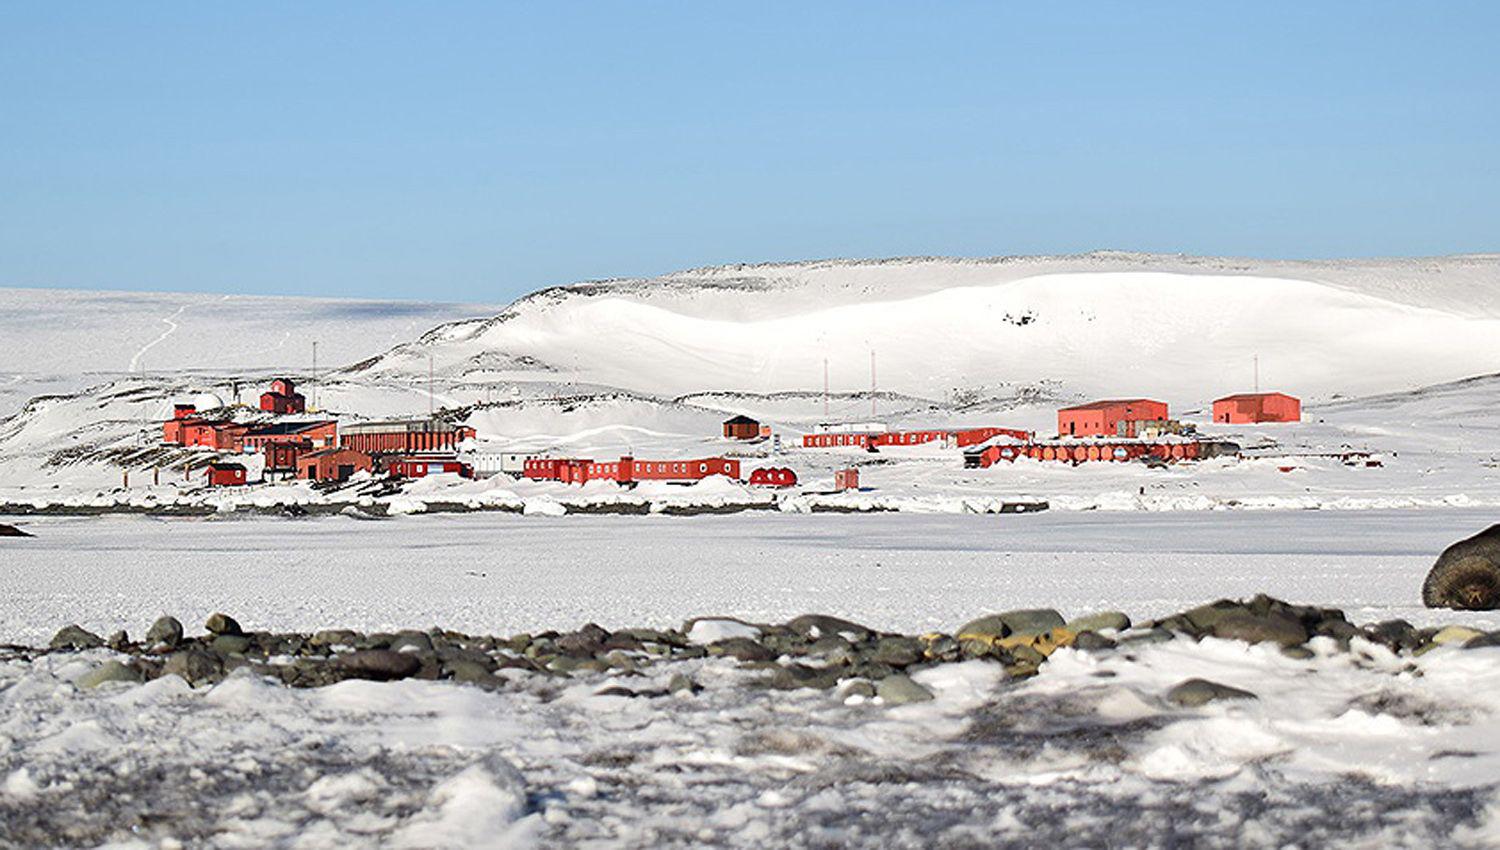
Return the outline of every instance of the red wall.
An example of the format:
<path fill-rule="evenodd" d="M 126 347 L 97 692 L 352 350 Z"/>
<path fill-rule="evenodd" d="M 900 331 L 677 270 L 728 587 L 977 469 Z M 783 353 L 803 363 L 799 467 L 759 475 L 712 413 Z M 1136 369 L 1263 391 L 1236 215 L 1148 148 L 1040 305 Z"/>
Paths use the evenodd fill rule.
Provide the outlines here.
<path fill-rule="evenodd" d="M 1118 432 L 1118 423 L 1122 421 L 1140 421 L 1165 420 L 1169 418 L 1167 403 L 1151 400 L 1133 400 L 1128 402 L 1112 403 L 1101 403 L 1058 410 L 1058 433 L 1063 436 L 1116 436 Z"/>
<path fill-rule="evenodd" d="M 1217 400 L 1213 403 L 1213 420 L 1220 423 L 1247 424 L 1262 422 L 1300 422 L 1300 400 L 1278 392 L 1232 396 Z"/>

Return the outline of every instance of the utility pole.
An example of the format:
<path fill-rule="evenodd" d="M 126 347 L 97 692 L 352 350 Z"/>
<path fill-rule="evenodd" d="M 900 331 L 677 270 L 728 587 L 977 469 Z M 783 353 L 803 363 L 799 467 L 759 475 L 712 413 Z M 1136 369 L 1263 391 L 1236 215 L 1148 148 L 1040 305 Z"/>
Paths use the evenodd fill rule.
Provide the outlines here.
<path fill-rule="evenodd" d="M 318 410 L 317 392 L 318 388 L 317 365 L 317 350 L 318 342 L 314 339 L 312 342 L 312 406 L 314 411 Z"/>
<path fill-rule="evenodd" d="M 1254 390 L 1257 394 L 1259 391 L 1259 379 L 1258 358 L 1258 354 L 1253 355 L 1254 373 Z"/>
<path fill-rule="evenodd" d="M 432 418 L 435 412 L 434 376 L 433 359 L 433 354 L 429 351 L 429 418 Z"/>
<path fill-rule="evenodd" d="M 876 409 L 876 357 L 875 352 L 872 348 L 870 355 L 871 387 L 870 402 L 871 400 L 871 416 L 873 420 L 877 416 Z"/>
<path fill-rule="evenodd" d="M 823 415 L 826 422 L 829 417 L 829 372 L 828 359 L 825 357 L 823 361 Z"/>

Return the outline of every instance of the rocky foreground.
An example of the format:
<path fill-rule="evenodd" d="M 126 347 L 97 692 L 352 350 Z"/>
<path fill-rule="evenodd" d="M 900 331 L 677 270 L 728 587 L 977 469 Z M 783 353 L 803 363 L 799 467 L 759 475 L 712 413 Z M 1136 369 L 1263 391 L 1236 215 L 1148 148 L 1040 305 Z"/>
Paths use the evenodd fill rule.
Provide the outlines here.
<path fill-rule="evenodd" d="M 136 641 L 123 630 L 105 638 L 72 624 L 58 631 L 47 648 L 4 647 L 4 657 L 13 660 L 106 647 L 124 657 L 105 661 L 75 681 L 83 689 L 114 682 L 143 682 L 175 674 L 192 686 L 213 685 L 241 667 L 292 688 L 322 687 L 346 680 L 450 680 L 489 689 L 506 687 L 502 670 L 548 677 L 598 677 L 602 694 L 650 698 L 699 689 L 688 676 L 675 676 L 666 688 L 631 686 L 648 667 L 674 661 L 723 657 L 760 674 L 746 685 L 766 689 L 840 689 L 840 695 L 870 698 L 893 706 L 932 698 L 910 675 L 938 665 L 977 660 L 998 664 L 1009 681 L 1035 676 L 1055 651 L 1066 647 L 1093 653 L 1115 653 L 1178 638 L 1197 640 L 1207 637 L 1274 645 L 1288 658 L 1313 659 L 1309 641 L 1320 637 L 1335 652 L 1349 652 L 1355 638 L 1398 654 L 1419 655 L 1438 646 L 1500 647 L 1500 632 L 1487 633 L 1463 626 L 1417 629 L 1403 619 L 1356 626 L 1340 610 L 1292 604 L 1263 595 L 1245 601 L 1223 600 L 1136 625 L 1125 612 L 1107 611 L 1068 620 L 1052 609 L 1011 610 L 978 618 L 948 633 L 909 635 L 881 632 L 835 616 L 804 615 L 782 624 L 753 623 L 733 618 L 708 617 L 689 620 L 678 630 L 631 628 L 610 631 L 591 623 L 573 631 L 481 637 L 443 630 L 367 633 L 335 628 L 308 634 L 247 631 L 231 616 L 216 613 L 205 622 L 206 635 L 189 636 L 175 617 L 161 617 Z M 1194 706 L 1218 699 L 1255 697 L 1252 693 L 1199 678 L 1183 682 L 1165 696 L 1177 705 Z"/>
<path fill-rule="evenodd" d="M 1500 835 L 1500 655 L 1500 636 L 1457 626 L 1420 630 L 1400 620 L 1359 626 L 1339 611 L 1259 598 L 1219 601 L 1139 624 L 1117 611 L 1068 619 L 1048 608 L 991 613 L 942 634 L 901 635 L 818 614 L 774 624 L 708 616 L 669 630 L 600 628 L 498 637 L 444 631 L 273 633 L 247 630 L 228 615 L 213 614 L 195 636 L 165 616 L 138 638 L 65 627 L 44 647 L 0 646 L 0 847 L 421 847 L 1074 847 L 1496 846 Z"/>

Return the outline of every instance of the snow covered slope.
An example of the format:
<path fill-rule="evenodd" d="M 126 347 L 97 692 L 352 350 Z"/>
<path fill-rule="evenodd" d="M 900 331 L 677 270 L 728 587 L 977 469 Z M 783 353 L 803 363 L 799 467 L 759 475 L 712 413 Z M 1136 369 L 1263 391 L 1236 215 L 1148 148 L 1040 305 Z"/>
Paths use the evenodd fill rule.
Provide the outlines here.
<path fill-rule="evenodd" d="M 1299 263 L 1102 254 L 1079 257 L 1002 259 L 981 261 L 923 259 L 731 267 L 680 273 L 651 280 L 611 281 L 545 290 L 522 299 L 494 318 L 448 324 L 357 369 L 361 377 L 411 382 L 425 380 L 430 358 L 445 379 L 478 385 L 542 379 L 586 382 L 669 396 L 711 391 L 767 394 L 821 390 L 825 358 L 834 391 L 867 390 L 874 351 L 880 388 L 922 397 L 1008 395 L 1050 385 L 1064 396 L 1157 395 L 1178 406 L 1198 407 L 1218 395 L 1250 389 L 1257 355 L 1263 383 L 1313 400 L 1404 390 L 1500 370 L 1500 256 Z"/>

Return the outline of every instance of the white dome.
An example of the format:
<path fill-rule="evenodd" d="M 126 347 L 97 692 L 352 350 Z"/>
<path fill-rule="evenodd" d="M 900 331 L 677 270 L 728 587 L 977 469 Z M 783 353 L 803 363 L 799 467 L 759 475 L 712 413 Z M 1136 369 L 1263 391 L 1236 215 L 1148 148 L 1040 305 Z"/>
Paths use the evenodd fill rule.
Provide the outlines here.
<path fill-rule="evenodd" d="M 191 403 L 198 412 L 216 410 L 224 407 L 225 403 L 219 396 L 211 392 L 203 392 L 195 395 L 190 398 L 187 403 Z"/>

